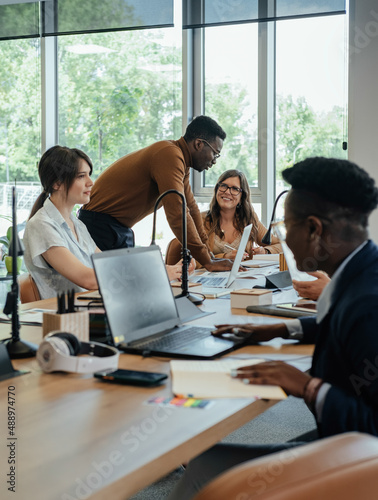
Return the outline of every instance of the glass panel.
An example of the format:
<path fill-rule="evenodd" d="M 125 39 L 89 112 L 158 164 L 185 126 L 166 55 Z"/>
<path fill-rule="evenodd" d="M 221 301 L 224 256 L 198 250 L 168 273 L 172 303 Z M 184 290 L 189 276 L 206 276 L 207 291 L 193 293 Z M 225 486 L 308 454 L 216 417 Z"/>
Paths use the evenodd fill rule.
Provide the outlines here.
<path fill-rule="evenodd" d="M 204 186 L 213 186 L 222 171 L 229 169 L 238 169 L 243 171 L 249 180 L 251 186 L 258 186 L 257 114 L 257 69 L 258 63 L 257 42 L 258 26 L 249 24 L 247 25 L 207 28 L 205 32 L 205 114 L 215 119 L 227 133 L 221 157 L 213 168 L 204 174 Z"/>
<path fill-rule="evenodd" d="M 277 195 L 285 188 L 280 171 L 296 162 L 310 156 L 319 156 L 347 158 L 347 152 L 342 149 L 347 136 L 347 65 L 346 33 L 347 19 L 344 15 L 317 18 L 277 22 L 277 39 L 276 108 L 276 155 Z"/>
<path fill-rule="evenodd" d="M 5 237 L 8 229 L 12 223 L 12 186 L 17 182 L 17 221 L 21 232 L 30 213 L 31 208 L 40 191 L 40 185 L 36 166 L 41 154 L 41 105 L 40 40 L 31 38 L 5 41 L 0 41 L 0 57 L 1 61 L 0 70 L 0 237 Z M 7 272 L 1 259 L 8 251 L 8 244 L 2 241 L 0 255 L 0 276 Z"/>
<path fill-rule="evenodd" d="M 8 5 L 1 5 L 8 2 L 5 0 L 5 2 L 0 1 L 0 35 L 0 39 L 6 39 L 22 37 L 39 37 L 39 18 L 39 2 L 32 2 Z"/>
<path fill-rule="evenodd" d="M 301 17 L 334 13 L 345 13 L 345 0 L 313 0 L 310 2 L 307 0 L 267 0 L 262 4 L 264 8 L 259 11 L 259 0 L 232 0 L 228 1 L 210 0 L 183 0 L 183 29 L 205 27 L 230 23 L 255 22 L 259 20 L 277 20 L 285 18 Z"/>
<path fill-rule="evenodd" d="M 120 157 L 162 139 L 178 139 L 182 134 L 182 109 L 181 32 L 173 29 L 160 30 L 150 30 L 81 35 L 60 37 L 58 41 L 59 79 L 59 142 L 63 145 L 83 149 L 91 158 L 94 164 L 94 177 Z"/>
<path fill-rule="evenodd" d="M 163 139 L 179 139 L 182 134 L 182 82 L 181 27 L 175 28 L 81 35 L 60 37 L 58 41 L 59 80 L 59 144 L 83 149 L 92 159 L 94 166 L 93 178 L 120 157 Z M 134 227 L 137 245 L 147 245 L 151 242 L 152 218 L 145 219 Z M 164 218 L 158 217 L 157 236 L 158 243 L 164 250 L 173 235 Z"/>
<path fill-rule="evenodd" d="M 171 26 L 173 25 L 173 0 L 130 0 L 76 0 L 55 0 L 55 2 L 44 2 L 44 24 L 43 35 L 66 33 L 78 33 L 124 29 Z"/>
<path fill-rule="evenodd" d="M 34 189 L 39 192 L 39 180 L 36 166 L 41 153 L 41 87 L 40 58 L 40 39 L 20 39 L 0 42 L 0 56 L 1 60 L 0 71 L 0 236 L 4 236 L 10 223 L 10 219 L 4 219 L 3 216 L 11 217 L 11 186 L 17 181 L 18 219 L 19 224 L 25 221 L 29 215 L 31 207 L 36 197 Z"/>

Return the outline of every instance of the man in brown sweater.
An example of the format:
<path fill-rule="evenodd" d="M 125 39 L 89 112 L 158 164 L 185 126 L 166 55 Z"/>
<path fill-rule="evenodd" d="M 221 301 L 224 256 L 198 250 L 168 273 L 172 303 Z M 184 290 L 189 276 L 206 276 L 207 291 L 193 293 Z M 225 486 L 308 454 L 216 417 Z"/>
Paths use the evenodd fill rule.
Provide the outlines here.
<path fill-rule="evenodd" d="M 211 168 L 219 157 L 226 134 L 216 122 L 207 116 L 198 116 L 189 124 L 183 137 L 176 141 L 172 140 L 160 141 L 138 151 L 129 154 L 116 161 L 99 176 L 92 189 L 90 202 L 80 210 L 79 217 L 86 225 L 93 239 L 101 250 L 134 246 L 133 226 L 153 211 L 156 200 L 161 194 L 170 189 L 177 190 L 185 195 L 187 206 L 187 233 L 188 247 L 193 257 L 210 271 L 231 269 L 232 262 L 225 259 L 213 259 L 206 245 L 208 238 L 204 230 L 201 216 L 189 183 L 190 167 L 199 172 Z M 182 241 L 182 221 L 181 198 L 173 194 L 164 197 L 162 201 L 168 222 L 175 236 Z"/>

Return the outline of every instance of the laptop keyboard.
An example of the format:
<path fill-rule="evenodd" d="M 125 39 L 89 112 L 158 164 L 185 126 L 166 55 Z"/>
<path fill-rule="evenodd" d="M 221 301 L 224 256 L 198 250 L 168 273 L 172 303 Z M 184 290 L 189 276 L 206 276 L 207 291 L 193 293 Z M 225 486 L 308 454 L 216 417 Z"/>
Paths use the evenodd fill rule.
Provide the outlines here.
<path fill-rule="evenodd" d="M 170 332 L 166 334 L 162 337 L 158 339 L 149 341 L 142 343 L 138 343 L 138 348 L 147 348 L 151 350 L 165 350 L 173 348 L 177 349 L 188 346 L 194 341 L 208 337 L 211 334 L 212 328 L 201 327 L 197 326 L 192 326 L 180 332 L 174 331 Z"/>
<path fill-rule="evenodd" d="M 221 277 L 200 277 L 197 281 L 209 287 L 221 287 L 227 284 L 227 280 L 224 279 L 226 278 Z"/>

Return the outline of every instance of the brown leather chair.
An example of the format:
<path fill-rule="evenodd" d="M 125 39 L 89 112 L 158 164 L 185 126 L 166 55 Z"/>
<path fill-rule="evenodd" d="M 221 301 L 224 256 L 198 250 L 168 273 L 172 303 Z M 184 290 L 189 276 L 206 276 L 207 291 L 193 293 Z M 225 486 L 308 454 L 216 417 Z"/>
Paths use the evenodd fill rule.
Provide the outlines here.
<path fill-rule="evenodd" d="M 24 273 L 18 277 L 19 288 L 20 292 L 20 297 L 21 303 L 26 303 L 41 300 L 39 292 L 35 282 L 32 277 L 29 273 Z"/>
<path fill-rule="evenodd" d="M 376 498 L 377 493 L 378 449 L 378 438 L 365 434 L 352 432 L 322 439 L 312 443 L 246 462 L 227 471 L 211 481 L 193 500 L 251 500 L 257 498 L 261 500 L 351 500 Z"/>
<path fill-rule="evenodd" d="M 181 260 L 182 256 L 182 246 L 180 242 L 175 237 L 174 239 L 170 241 L 167 247 L 166 252 L 165 259 L 165 263 L 169 265 L 174 265 Z"/>

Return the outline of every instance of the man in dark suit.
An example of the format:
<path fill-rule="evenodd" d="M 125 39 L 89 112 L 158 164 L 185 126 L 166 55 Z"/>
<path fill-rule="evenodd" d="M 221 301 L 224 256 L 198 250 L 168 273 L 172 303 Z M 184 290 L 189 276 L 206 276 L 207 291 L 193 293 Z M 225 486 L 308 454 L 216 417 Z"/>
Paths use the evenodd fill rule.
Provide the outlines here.
<path fill-rule="evenodd" d="M 283 362 L 272 361 L 238 369 L 233 375 L 246 383 L 279 385 L 289 394 L 303 399 L 315 416 L 320 438 L 352 430 L 378 435 L 378 247 L 368 239 L 368 217 L 378 204 L 378 190 L 372 178 L 363 170 L 349 161 L 316 157 L 305 160 L 283 171 L 283 178 L 292 186 L 285 203 L 286 242 L 293 252 L 299 270 L 306 271 L 324 270 L 332 279 L 324 289 L 317 303 L 318 316 L 269 325 L 219 325 L 214 334 L 219 335 L 229 332 L 246 337 L 246 342 L 266 341 L 276 337 L 293 338 L 303 342 L 316 344 L 310 376 Z M 255 457 L 285 448 L 285 444 L 269 448 L 218 445 L 193 461 L 182 484 L 197 489 L 211 478 L 233 465 Z M 211 470 L 207 473 L 206 466 L 212 462 Z M 177 498 L 178 489 L 171 498 Z M 189 494 L 181 498 L 191 498 Z"/>

